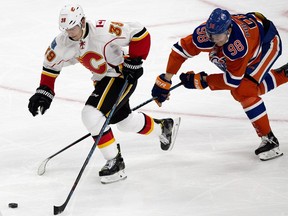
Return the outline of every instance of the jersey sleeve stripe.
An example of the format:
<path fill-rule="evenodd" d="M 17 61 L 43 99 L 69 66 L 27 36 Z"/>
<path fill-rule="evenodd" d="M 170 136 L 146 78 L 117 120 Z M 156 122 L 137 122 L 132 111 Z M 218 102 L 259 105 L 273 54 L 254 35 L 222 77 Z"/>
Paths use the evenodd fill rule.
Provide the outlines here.
<path fill-rule="evenodd" d="M 139 41 L 146 37 L 149 33 L 145 27 L 141 30 L 141 31 L 134 35 L 131 40 L 134 41 Z"/>
<path fill-rule="evenodd" d="M 43 68 L 42 74 L 53 78 L 55 78 L 61 73 L 59 71 L 55 71 L 44 67 Z"/>
<path fill-rule="evenodd" d="M 225 84 L 231 87 L 236 88 L 239 86 L 243 77 L 244 76 L 240 77 L 237 77 L 232 75 L 230 72 L 226 71 L 226 73 L 224 75 L 224 80 Z"/>
<path fill-rule="evenodd" d="M 176 43 L 172 46 L 172 50 L 173 50 L 184 58 L 188 58 L 191 57 L 189 58 L 193 57 L 187 53 L 179 43 L 178 41 L 177 43 Z"/>
<path fill-rule="evenodd" d="M 59 75 L 51 74 L 53 73 L 48 73 L 44 71 L 42 71 L 42 74 L 47 76 L 50 77 L 55 78 Z"/>

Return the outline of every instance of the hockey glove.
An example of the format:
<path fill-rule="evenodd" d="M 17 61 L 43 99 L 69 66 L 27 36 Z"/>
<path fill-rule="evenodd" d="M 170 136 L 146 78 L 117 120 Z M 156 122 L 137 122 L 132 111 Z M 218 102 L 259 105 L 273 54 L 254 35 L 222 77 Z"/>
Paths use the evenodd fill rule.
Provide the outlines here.
<path fill-rule="evenodd" d="M 152 94 L 153 98 L 156 97 L 155 101 L 157 104 L 157 105 L 161 107 L 161 103 L 168 99 L 169 99 L 170 92 L 170 88 L 173 82 L 165 79 L 165 74 L 160 74 L 156 79 L 156 81 L 152 89 Z"/>
<path fill-rule="evenodd" d="M 131 84 L 135 83 L 143 74 L 143 69 L 142 65 L 143 61 L 139 58 L 126 58 L 124 61 L 122 71 L 124 78 L 128 78 L 128 82 Z"/>
<path fill-rule="evenodd" d="M 182 73 L 180 76 L 180 79 L 184 86 L 189 89 L 200 89 L 200 90 L 204 89 L 209 86 L 208 85 L 206 81 L 203 79 L 208 75 L 204 72 L 201 72 L 196 74 L 192 71 L 186 73 Z"/>
<path fill-rule="evenodd" d="M 40 107 L 40 113 L 43 115 L 47 109 L 49 109 L 51 103 L 55 94 L 53 92 L 49 87 L 45 86 L 40 86 L 40 87 L 36 89 L 36 93 L 29 99 L 29 103 L 28 106 L 29 110 L 32 114 L 34 116 L 38 115 L 39 109 Z"/>

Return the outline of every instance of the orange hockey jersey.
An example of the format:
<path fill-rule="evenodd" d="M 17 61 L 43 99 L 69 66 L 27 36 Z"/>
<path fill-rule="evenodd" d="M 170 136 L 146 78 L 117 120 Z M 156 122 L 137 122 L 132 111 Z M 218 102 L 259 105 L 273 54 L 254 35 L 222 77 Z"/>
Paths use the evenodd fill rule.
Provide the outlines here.
<path fill-rule="evenodd" d="M 206 34 L 205 22 L 199 26 L 194 30 L 193 34 L 183 38 L 180 41 L 173 45 L 168 62 L 166 72 L 176 74 L 185 60 L 195 56 L 202 52 L 208 52 L 210 61 L 216 65 L 224 73 L 212 74 L 208 75 L 207 80 L 209 86 L 211 90 L 219 90 L 226 89 L 231 90 L 237 88 L 245 74 L 246 74 L 253 78 L 256 82 L 261 83 L 269 69 L 280 54 L 281 40 L 277 35 L 278 33 L 274 25 L 261 14 L 256 12 L 254 13 L 232 15 L 232 31 L 227 42 L 221 47 L 219 47 L 209 40 Z M 266 54 L 270 51 L 269 58 L 264 65 L 258 65 L 262 56 L 262 45 L 266 43 L 270 43 L 274 37 L 273 47 L 269 50 L 265 50 Z"/>

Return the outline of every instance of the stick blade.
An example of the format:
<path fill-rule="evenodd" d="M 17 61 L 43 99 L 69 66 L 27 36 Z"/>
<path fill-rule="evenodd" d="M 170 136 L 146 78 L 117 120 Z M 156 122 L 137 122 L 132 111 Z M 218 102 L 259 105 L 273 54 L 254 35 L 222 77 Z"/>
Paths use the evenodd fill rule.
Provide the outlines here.
<path fill-rule="evenodd" d="M 54 206 L 54 215 L 56 215 L 60 214 L 65 210 L 66 204 L 64 203 L 63 205 L 59 206 Z"/>
<path fill-rule="evenodd" d="M 46 170 L 46 166 L 49 160 L 49 158 L 46 159 L 42 162 L 38 168 L 37 174 L 41 176 L 42 175 L 44 174 Z"/>

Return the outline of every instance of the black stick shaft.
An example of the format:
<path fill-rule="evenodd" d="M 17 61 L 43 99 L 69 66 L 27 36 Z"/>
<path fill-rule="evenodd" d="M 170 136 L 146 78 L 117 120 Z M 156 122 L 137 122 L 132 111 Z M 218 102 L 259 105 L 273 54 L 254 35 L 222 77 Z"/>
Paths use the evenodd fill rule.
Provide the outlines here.
<path fill-rule="evenodd" d="M 111 118 L 114 113 L 119 102 L 122 96 L 128 85 L 128 79 L 126 79 L 124 84 L 119 94 L 117 99 L 112 108 L 103 126 L 102 127 L 98 136 L 86 158 L 76 179 L 64 203 L 60 206 L 54 206 L 54 215 L 57 215 L 63 212 L 65 209 L 74 192 L 87 165 L 90 160 L 90 159 L 94 152 L 96 147 L 98 144 L 103 134 L 105 129 L 109 123 Z"/>
<path fill-rule="evenodd" d="M 46 159 L 50 160 L 51 159 L 62 152 L 78 143 L 83 140 L 90 136 L 91 134 L 89 133 L 87 134 L 74 142 L 57 152 Z M 149 103 L 154 100 L 158 98 L 157 97 L 153 97 L 133 108 L 130 110 L 134 111 Z M 170 92 L 171 91 L 178 87 L 182 85 L 181 81 L 180 83 L 179 83 L 174 86 L 170 88 Z"/>
<path fill-rule="evenodd" d="M 80 142 L 85 139 L 91 135 L 89 132 L 88 134 L 87 134 L 79 139 L 75 141 L 69 145 L 57 152 L 49 157 L 47 158 L 50 159 L 54 157 L 67 149 Z"/>
<path fill-rule="evenodd" d="M 89 153 L 84 162 L 72 187 L 64 203 L 60 206 L 54 206 L 54 215 L 57 215 L 63 212 L 65 209 L 75 190 L 82 176 L 82 175 L 94 152 L 96 147 L 98 144 L 103 134 L 105 129 L 109 123 L 112 116 L 117 106 L 119 101 L 125 90 L 128 85 L 128 81 L 126 78 L 124 85 L 119 94 L 117 99 L 110 112 L 103 126 L 102 127 L 100 132 Z M 52 157 L 56 156 L 56 155 L 79 142 L 84 139 L 91 135 L 89 134 L 88 134 L 83 137 L 68 146 L 57 153 L 56 153 L 50 157 Z M 154 97 L 132 109 L 132 111 L 134 111 L 139 108 L 156 99 Z M 178 84 L 174 86 L 169 90 L 172 90 L 182 85 L 182 83 L 178 83 Z"/>
<path fill-rule="evenodd" d="M 151 102 L 152 101 L 157 99 L 157 97 L 152 97 L 154 98 L 151 98 L 148 100 L 140 104 L 132 109 L 132 111 L 134 111 L 147 104 Z M 182 85 L 181 81 L 180 83 L 179 83 L 174 86 L 170 88 L 170 92 L 171 91 L 178 87 Z"/>

